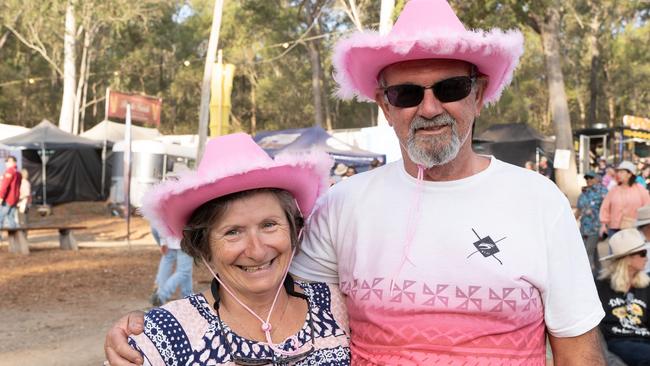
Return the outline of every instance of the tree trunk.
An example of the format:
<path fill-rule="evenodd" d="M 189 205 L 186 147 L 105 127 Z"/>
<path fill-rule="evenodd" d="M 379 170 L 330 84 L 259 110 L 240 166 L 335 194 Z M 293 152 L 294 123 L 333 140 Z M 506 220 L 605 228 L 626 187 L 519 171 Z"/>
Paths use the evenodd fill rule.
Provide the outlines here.
<path fill-rule="evenodd" d="M 324 121 L 322 95 L 321 81 L 320 77 L 321 73 L 321 67 L 320 54 L 316 46 L 312 41 L 307 41 L 307 47 L 310 59 L 312 74 L 312 89 L 314 104 L 314 119 L 315 117 L 314 125 L 316 126 L 323 127 Z"/>
<path fill-rule="evenodd" d="M 75 24 L 74 5 L 71 0 L 68 0 L 66 8 L 64 40 L 64 64 L 63 87 L 63 92 L 59 122 L 59 128 L 67 132 L 72 132 L 74 111 L 75 97 L 76 66 L 75 43 L 75 34 L 76 28 Z"/>
<path fill-rule="evenodd" d="M 329 99 L 329 90 L 327 80 L 324 69 L 321 64 L 319 76 L 321 82 L 323 106 L 326 126 L 327 130 L 330 131 L 333 129 L 332 117 L 331 115 Z M 321 43 L 320 40 L 314 40 L 316 46 L 319 51 L 319 60 L 321 59 L 321 55 L 320 51 L 321 47 Z M 319 20 L 316 26 L 316 28 L 319 34 L 323 34 L 322 28 L 320 20 Z"/>
<path fill-rule="evenodd" d="M 253 75 L 249 75 L 249 81 L 251 85 L 250 97 L 251 99 L 251 109 L 250 114 L 251 112 L 250 125 L 250 134 L 255 136 L 256 130 L 256 112 L 257 108 L 256 101 L 256 90 L 257 84 Z"/>
<path fill-rule="evenodd" d="M 82 49 L 82 53 L 80 67 L 79 77 L 76 90 L 74 102 L 73 122 L 72 129 L 72 133 L 77 134 L 79 133 L 79 127 L 80 111 L 82 104 L 82 95 L 84 84 L 86 80 L 87 66 L 87 62 L 88 52 L 90 44 L 90 29 L 86 28 L 84 32 L 84 40 Z"/>
<path fill-rule="evenodd" d="M 598 80 L 598 75 L 600 71 L 600 53 L 598 41 L 600 26 L 601 26 L 600 13 L 597 9 L 596 12 L 590 24 L 589 46 L 591 57 L 591 64 L 589 88 L 590 90 L 590 101 L 587 116 L 587 121 L 590 127 L 598 122 L 597 115 Z"/>
<path fill-rule="evenodd" d="M 80 133 L 83 133 L 85 129 L 85 113 L 87 105 L 86 106 L 87 101 L 88 89 L 90 70 L 90 65 L 92 61 L 92 57 L 93 55 L 92 51 L 90 51 L 87 58 L 85 75 L 82 93 L 82 101 L 81 103 L 79 129 Z"/>
<path fill-rule="evenodd" d="M 556 149 L 570 150 L 569 169 L 555 169 L 556 183 L 562 192 L 566 194 L 572 204 L 576 203 L 579 192 L 572 132 L 569 111 L 561 65 L 559 42 L 560 24 L 561 16 L 557 7 L 551 5 L 547 10 L 545 20 L 539 24 L 543 44 L 546 70 L 549 92 L 549 99 L 554 130 L 556 137 Z"/>

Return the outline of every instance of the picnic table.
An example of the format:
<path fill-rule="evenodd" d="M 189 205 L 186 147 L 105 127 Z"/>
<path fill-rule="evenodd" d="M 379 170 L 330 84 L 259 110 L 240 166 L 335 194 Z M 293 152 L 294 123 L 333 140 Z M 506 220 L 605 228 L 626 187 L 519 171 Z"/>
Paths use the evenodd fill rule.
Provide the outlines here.
<path fill-rule="evenodd" d="M 86 229 L 86 226 L 53 225 L 48 226 L 27 226 L 12 228 L 3 228 L 0 230 L 7 232 L 9 241 L 9 253 L 29 254 L 29 243 L 27 239 L 27 233 L 30 231 L 55 230 L 59 231 L 59 238 L 60 248 L 63 250 L 78 250 L 78 245 L 72 233 L 73 230 L 79 230 Z"/>

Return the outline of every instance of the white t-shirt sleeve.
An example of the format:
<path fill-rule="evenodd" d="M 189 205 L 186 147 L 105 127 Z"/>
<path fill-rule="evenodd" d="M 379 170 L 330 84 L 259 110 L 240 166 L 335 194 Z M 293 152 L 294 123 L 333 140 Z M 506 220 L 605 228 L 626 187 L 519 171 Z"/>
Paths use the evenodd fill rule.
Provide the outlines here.
<path fill-rule="evenodd" d="M 568 202 L 564 202 L 554 223 L 548 228 L 547 245 L 547 281 L 541 290 L 545 309 L 545 323 L 550 334 L 556 337 L 574 337 L 585 333 L 598 325 L 605 314 L 599 299 L 582 239 L 578 230 Z"/>
<path fill-rule="evenodd" d="M 328 202 L 328 194 L 319 199 L 313 212 L 306 225 L 304 236 L 299 252 L 293 260 L 290 270 L 291 273 L 308 281 L 315 281 L 336 284 L 339 282 L 337 256 L 331 230 L 332 228 L 329 221 L 333 218 L 330 213 L 330 208 Z"/>

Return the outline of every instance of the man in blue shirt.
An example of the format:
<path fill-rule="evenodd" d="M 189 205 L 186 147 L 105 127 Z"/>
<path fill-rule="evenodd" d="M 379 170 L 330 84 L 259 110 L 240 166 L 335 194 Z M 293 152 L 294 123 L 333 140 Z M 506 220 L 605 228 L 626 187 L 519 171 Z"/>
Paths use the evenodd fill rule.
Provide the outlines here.
<path fill-rule="evenodd" d="M 607 188 L 600 183 L 600 176 L 594 172 L 588 172 L 584 177 L 587 183 L 578 199 L 577 207 L 579 211 L 578 214 L 580 218 L 580 229 L 586 248 L 588 257 L 591 264 L 592 270 L 595 276 L 600 269 L 600 263 L 598 259 L 597 247 L 598 241 L 598 234 L 600 226 L 599 213 L 601 205 L 608 192 Z"/>

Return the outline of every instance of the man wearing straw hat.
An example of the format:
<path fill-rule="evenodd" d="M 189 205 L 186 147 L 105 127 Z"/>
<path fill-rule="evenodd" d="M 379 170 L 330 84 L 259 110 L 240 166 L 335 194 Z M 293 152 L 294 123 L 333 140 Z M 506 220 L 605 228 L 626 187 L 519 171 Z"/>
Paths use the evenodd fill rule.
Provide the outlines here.
<path fill-rule="evenodd" d="M 340 97 L 377 102 L 399 139 L 403 160 L 360 174 L 333 186 L 314 208 L 300 254 L 295 257 L 291 272 L 306 279 L 338 284 L 347 296 L 353 365 L 544 365 L 546 358 L 546 334 L 550 339 L 555 365 L 604 365 L 595 330 L 604 314 L 598 298 L 581 237 L 567 199 L 547 178 L 489 157 L 475 154 L 471 147 L 472 125 L 486 103 L 495 103 L 510 80 L 523 50 L 523 37 L 519 31 L 467 31 L 445 0 L 409 0 L 389 35 L 363 31 L 337 42 L 333 59 Z M 125 317 L 108 335 L 106 348 L 127 355 L 121 335 L 130 331 Z"/>

